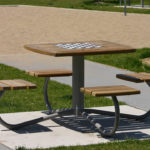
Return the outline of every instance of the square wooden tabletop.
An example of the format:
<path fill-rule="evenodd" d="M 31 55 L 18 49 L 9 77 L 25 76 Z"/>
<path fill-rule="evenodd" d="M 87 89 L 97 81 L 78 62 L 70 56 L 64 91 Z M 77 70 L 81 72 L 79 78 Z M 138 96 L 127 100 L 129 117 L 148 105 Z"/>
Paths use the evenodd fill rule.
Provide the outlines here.
<path fill-rule="evenodd" d="M 106 41 L 87 41 L 85 42 L 75 42 L 57 43 L 50 43 L 34 44 L 30 44 L 23 46 L 27 49 L 34 52 L 58 57 L 59 56 L 76 56 L 91 55 L 106 54 L 121 53 L 125 53 L 134 52 L 137 50 L 131 47 L 114 43 Z"/>

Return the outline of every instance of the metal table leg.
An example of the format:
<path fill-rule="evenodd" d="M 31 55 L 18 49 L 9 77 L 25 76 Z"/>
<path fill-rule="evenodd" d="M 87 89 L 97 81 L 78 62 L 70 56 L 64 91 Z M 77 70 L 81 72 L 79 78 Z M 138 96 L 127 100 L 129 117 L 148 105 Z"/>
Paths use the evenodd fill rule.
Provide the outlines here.
<path fill-rule="evenodd" d="M 72 98 L 72 109 L 76 110 L 74 111 L 75 115 L 79 115 L 80 114 L 79 110 L 84 108 L 84 94 L 80 92 L 80 88 L 83 87 L 84 87 L 84 56 L 73 56 L 72 59 L 72 68 L 73 72 L 72 81 L 72 93 L 73 97 Z M 46 79 L 45 77 L 44 88 L 44 97 L 46 105 L 46 106 L 51 114 L 52 110 L 53 111 L 52 107 L 50 103 L 50 99 L 48 97 L 48 84 L 50 80 L 50 79 L 48 76 Z"/>
<path fill-rule="evenodd" d="M 80 92 L 80 88 L 83 87 L 84 87 L 84 56 L 73 56 L 72 61 L 72 69 L 73 69 L 72 84 L 73 84 L 72 87 L 73 92 L 72 90 L 73 97 L 72 102 L 72 107 L 75 111 L 76 109 L 76 115 L 78 112 L 78 114 L 80 113 L 79 110 L 84 108 L 84 94 Z"/>

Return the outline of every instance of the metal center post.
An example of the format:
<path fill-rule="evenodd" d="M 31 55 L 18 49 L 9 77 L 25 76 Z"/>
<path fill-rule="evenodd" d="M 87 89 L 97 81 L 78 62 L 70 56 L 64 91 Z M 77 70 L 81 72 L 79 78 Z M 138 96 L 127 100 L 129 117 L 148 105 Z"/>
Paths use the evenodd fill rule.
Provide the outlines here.
<path fill-rule="evenodd" d="M 80 88 L 83 87 L 84 87 L 84 56 L 73 56 L 72 59 L 72 68 L 73 72 L 72 81 L 72 96 L 73 94 L 72 101 L 72 107 L 75 111 L 75 112 L 77 116 L 80 112 L 80 109 L 83 109 L 84 107 L 84 94 L 80 92 Z"/>

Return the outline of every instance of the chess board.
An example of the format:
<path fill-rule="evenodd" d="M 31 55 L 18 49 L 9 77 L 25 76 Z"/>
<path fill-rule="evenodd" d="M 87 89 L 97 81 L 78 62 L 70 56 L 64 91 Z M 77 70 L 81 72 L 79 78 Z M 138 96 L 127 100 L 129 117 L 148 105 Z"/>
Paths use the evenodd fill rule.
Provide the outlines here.
<path fill-rule="evenodd" d="M 91 48 L 95 48 L 104 47 L 102 45 L 98 45 L 86 42 L 84 43 L 77 43 L 69 44 L 71 43 L 61 44 L 56 44 L 56 46 L 61 48 L 68 49 L 78 49 Z"/>

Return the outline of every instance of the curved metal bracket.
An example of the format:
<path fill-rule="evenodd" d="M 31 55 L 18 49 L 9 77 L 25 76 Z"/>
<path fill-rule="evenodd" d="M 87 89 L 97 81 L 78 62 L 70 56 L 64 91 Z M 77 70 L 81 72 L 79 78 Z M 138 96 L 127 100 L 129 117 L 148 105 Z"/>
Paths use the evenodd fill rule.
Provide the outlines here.
<path fill-rule="evenodd" d="M 5 92 L 6 91 L 0 91 L 0 99 L 2 97 Z"/>
<path fill-rule="evenodd" d="M 141 115 L 134 115 L 128 114 L 120 113 L 120 117 L 123 118 L 131 119 L 139 121 L 141 121 L 150 116 L 150 110 L 145 113 Z M 113 112 L 101 110 L 91 109 L 85 109 L 87 113 L 93 113 L 100 114 L 104 115 L 115 116 L 115 113 Z"/>
<path fill-rule="evenodd" d="M 46 79 L 45 77 L 44 86 L 44 90 L 43 88 L 44 92 L 44 98 L 46 105 L 46 106 L 50 113 L 52 112 L 52 109 L 49 98 L 48 97 L 48 83 L 50 80 L 50 79 L 48 76 Z"/>
<path fill-rule="evenodd" d="M 101 136 L 106 137 L 112 137 L 115 133 L 118 127 L 120 118 L 120 111 L 118 101 L 116 96 L 112 96 L 112 98 L 114 105 L 115 109 L 115 113 L 113 114 L 115 114 L 115 118 L 113 128 L 110 130 L 106 130 L 101 124 L 97 122 L 90 116 L 86 113 L 86 111 L 89 112 L 88 110 L 90 109 L 83 109 L 83 113 L 82 111 L 81 115 L 88 120 L 91 124 L 95 126 L 97 130 L 101 133 Z M 93 113 L 92 109 L 90 113 Z M 99 111 L 98 109 L 97 111 Z"/>
<path fill-rule="evenodd" d="M 45 117 L 39 117 L 39 118 L 28 121 L 22 123 L 16 124 L 10 124 L 6 122 L 0 117 L 0 123 L 4 126 L 11 130 L 16 130 L 22 128 L 26 126 L 35 124 L 46 120 L 54 118 L 58 116 L 58 113 L 54 113 L 54 114 L 49 115 Z"/>
<path fill-rule="evenodd" d="M 11 130 L 16 130 L 22 128 L 26 126 L 32 125 L 46 120 L 53 119 L 59 116 L 66 115 L 72 115 L 74 111 L 72 110 L 74 109 L 63 109 L 61 110 L 57 110 L 52 112 L 54 113 L 43 117 L 41 117 L 31 120 L 16 124 L 11 124 L 5 121 L 0 117 L 0 124 L 1 124 L 7 128 Z"/>

